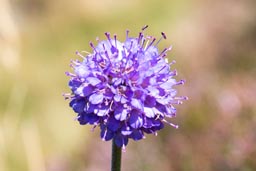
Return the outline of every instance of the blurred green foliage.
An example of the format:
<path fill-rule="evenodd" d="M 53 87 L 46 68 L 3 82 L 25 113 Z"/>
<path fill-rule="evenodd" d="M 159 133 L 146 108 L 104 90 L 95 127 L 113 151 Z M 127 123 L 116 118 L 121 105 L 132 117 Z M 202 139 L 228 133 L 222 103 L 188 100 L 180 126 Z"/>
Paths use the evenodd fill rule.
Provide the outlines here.
<path fill-rule="evenodd" d="M 138 143 L 130 143 L 123 157 L 123 170 L 145 170 L 149 171 L 160 170 L 177 170 L 182 171 L 202 170 L 206 171 L 221 170 L 252 171 L 256 169 L 256 137 L 254 132 L 256 123 L 256 110 L 255 106 L 256 92 L 255 68 L 256 64 L 255 33 L 255 2 L 249 0 L 241 1 L 204 1 L 200 0 L 186 1 L 149 0 L 131 1 L 104 0 L 100 1 L 86 1 L 12 0 L 2 0 L 0 4 L 0 51 L 0 160 L 0 170 L 7 171 L 25 170 L 38 171 L 53 171 L 84 170 L 88 171 L 105 170 L 110 164 L 110 143 L 100 141 L 98 129 L 92 134 L 89 126 L 81 126 L 74 120 L 76 116 L 62 96 L 62 92 L 70 92 L 67 85 L 68 79 L 63 72 L 71 70 L 69 64 L 71 59 L 77 59 L 75 51 L 90 50 L 89 41 L 95 42 L 96 36 L 104 40 L 104 32 L 116 33 L 122 41 L 125 37 L 125 30 L 129 28 L 131 35 L 136 35 L 141 28 L 146 24 L 150 26 L 147 32 L 159 38 L 161 30 L 165 32 L 169 39 L 161 42 L 160 47 L 165 47 L 172 44 L 174 48 L 167 58 L 177 61 L 176 67 L 179 72 L 178 79 L 185 78 L 187 82 L 184 87 L 179 88 L 179 94 L 189 96 L 190 100 L 183 105 L 178 107 L 178 116 L 171 121 L 180 125 L 178 131 L 168 126 L 156 137 L 148 135 L 146 139 Z"/>

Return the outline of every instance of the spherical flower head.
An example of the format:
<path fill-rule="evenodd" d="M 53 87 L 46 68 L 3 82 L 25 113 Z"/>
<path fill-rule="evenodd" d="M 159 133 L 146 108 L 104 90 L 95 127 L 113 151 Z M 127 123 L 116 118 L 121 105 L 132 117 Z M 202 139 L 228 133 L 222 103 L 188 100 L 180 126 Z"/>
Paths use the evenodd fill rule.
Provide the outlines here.
<path fill-rule="evenodd" d="M 162 38 L 166 38 L 163 32 L 162 37 L 157 43 L 156 39 L 150 36 L 144 36 L 145 26 L 136 38 L 129 37 L 128 30 L 125 42 L 118 41 L 115 34 L 112 39 L 109 33 L 105 33 L 107 40 L 99 41 L 97 47 L 90 43 L 93 51 L 85 56 L 77 52 L 80 57 L 82 57 L 83 61 L 76 60 L 71 62 L 71 66 L 74 70 L 74 73 L 65 73 L 70 77 L 69 86 L 72 92 L 71 94 L 65 94 L 65 98 L 70 99 L 70 105 L 77 114 L 77 119 L 81 125 L 89 124 L 95 127 L 99 126 L 101 130 L 101 138 L 106 141 L 114 139 L 116 145 L 125 148 L 129 139 L 138 140 L 145 138 L 144 134 L 157 134 L 157 131 L 164 128 L 164 122 L 176 128 L 179 126 L 173 124 L 165 119 L 176 116 L 176 108 L 173 106 L 180 103 L 188 97 L 181 96 L 177 96 L 177 90 L 174 88 L 178 85 L 184 84 L 184 80 L 177 81 L 173 77 L 177 75 L 177 71 L 170 68 L 175 62 L 167 63 L 166 54 L 171 48 L 166 48 L 159 52 L 158 48 L 158 44 Z"/>

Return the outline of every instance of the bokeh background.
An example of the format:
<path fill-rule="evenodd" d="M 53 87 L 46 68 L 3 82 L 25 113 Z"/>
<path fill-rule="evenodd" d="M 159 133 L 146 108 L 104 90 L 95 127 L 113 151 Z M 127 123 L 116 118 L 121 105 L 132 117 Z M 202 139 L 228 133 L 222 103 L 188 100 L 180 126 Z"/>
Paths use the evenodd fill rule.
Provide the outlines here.
<path fill-rule="evenodd" d="M 126 151 L 123 155 L 123 171 L 201 171 L 256 171 L 256 35 L 256 2 L 252 0 L 172 0 L 131 0 L 127 1 L 111 0 L 78 0 L 72 1 L 54 0 L 0 0 L 0 171 L 94 171 L 109 170 L 110 162 L 111 142 L 102 142 L 97 128 L 92 134 L 90 126 L 80 126 L 74 119 L 76 115 L 68 106 L 68 102 L 62 96 L 62 92 L 70 92 L 67 85 L 68 79 L 63 72 L 70 71 L 69 64 L 71 59 L 77 59 L 75 51 L 90 50 L 88 43 L 91 39 L 94 43 L 96 37 L 103 39 L 106 31 L 117 33 L 120 39 L 124 40 L 126 28 L 130 30 L 132 35 L 137 35 L 139 30 L 146 24 L 150 26 L 145 32 L 156 37 L 161 37 L 160 31 L 164 31 L 169 39 L 161 42 L 160 49 L 173 44 L 173 49 L 169 54 L 168 59 L 178 61 L 174 66 L 179 72 L 177 79 L 186 78 L 186 86 L 179 86 L 179 94 L 189 96 L 190 100 L 178 107 L 178 116 L 171 121 L 181 126 L 178 130 L 168 126 L 163 131 L 159 132 L 158 136 L 148 135 L 146 139 L 139 142 L 130 141 Z"/>

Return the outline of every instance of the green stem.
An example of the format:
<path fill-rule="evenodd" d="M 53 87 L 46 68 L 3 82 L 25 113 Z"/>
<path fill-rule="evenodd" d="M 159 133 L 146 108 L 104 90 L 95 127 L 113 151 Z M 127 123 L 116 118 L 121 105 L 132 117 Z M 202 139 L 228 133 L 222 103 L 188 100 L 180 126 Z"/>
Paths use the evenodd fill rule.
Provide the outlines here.
<path fill-rule="evenodd" d="M 121 153 L 121 148 L 117 146 L 116 145 L 114 141 L 114 140 L 113 138 L 112 145 L 112 154 L 111 167 L 111 171 L 120 171 L 121 169 L 121 157 L 122 151 Z"/>

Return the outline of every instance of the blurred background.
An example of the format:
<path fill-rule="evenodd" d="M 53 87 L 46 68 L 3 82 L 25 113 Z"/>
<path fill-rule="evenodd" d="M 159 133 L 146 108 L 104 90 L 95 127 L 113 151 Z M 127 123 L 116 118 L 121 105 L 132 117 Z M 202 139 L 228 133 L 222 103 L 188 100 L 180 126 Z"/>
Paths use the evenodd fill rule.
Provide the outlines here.
<path fill-rule="evenodd" d="M 149 24 L 146 34 L 161 37 L 160 31 L 166 32 L 168 39 L 160 43 L 160 48 L 172 45 L 173 49 L 169 54 L 168 59 L 178 61 L 174 66 L 179 72 L 177 79 L 185 78 L 187 82 L 184 86 L 179 86 L 179 94 L 188 96 L 190 100 L 179 106 L 177 118 L 171 120 L 181 127 L 177 130 L 168 126 L 156 136 L 148 135 L 146 139 L 139 142 L 130 141 L 126 151 L 123 155 L 123 171 L 196 171 L 200 170 L 209 171 L 256 171 L 256 165 L 256 46 L 256 2 L 252 0 L 193 0 L 189 1 L 181 0 L 131 0 L 127 1 L 109 0 L 78 0 L 74 1 L 50 0 L 0 0 L 0 171 L 94 171 L 109 170 L 110 162 L 111 142 L 102 142 L 99 136 L 99 130 L 90 131 L 91 126 L 80 126 L 74 119 L 76 115 L 62 96 L 62 92 L 69 92 L 67 84 L 68 78 L 63 72 L 70 71 L 69 64 L 71 59 L 78 59 L 74 52 L 84 50 L 91 51 L 88 42 L 98 37 L 104 39 L 104 32 L 117 33 L 120 40 L 124 40 L 126 28 L 130 30 L 132 35 L 137 35 L 143 25 Z"/>

